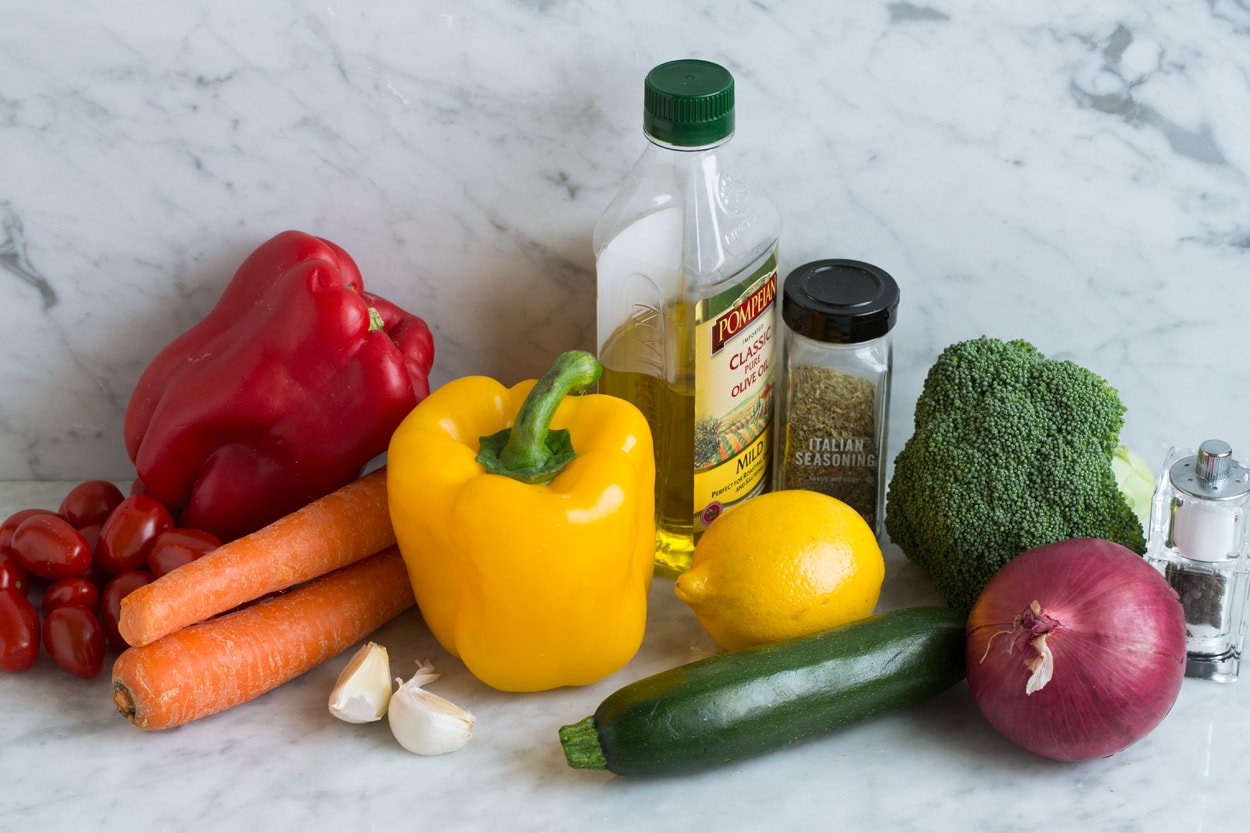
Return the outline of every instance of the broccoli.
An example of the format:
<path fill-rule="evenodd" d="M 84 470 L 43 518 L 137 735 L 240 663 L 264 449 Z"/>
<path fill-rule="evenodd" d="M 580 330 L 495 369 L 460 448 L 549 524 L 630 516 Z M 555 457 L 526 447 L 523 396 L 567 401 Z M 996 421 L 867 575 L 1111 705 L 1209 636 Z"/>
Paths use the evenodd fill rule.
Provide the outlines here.
<path fill-rule="evenodd" d="M 1116 390 L 1094 373 L 1070 361 L 1048 359 L 1029 342 L 982 337 L 947 346 L 929 370 L 915 408 L 915 431 L 897 456 L 887 492 L 885 530 L 904 555 L 928 571 L 939 593 L 953 609 L 970 610 L 989 579 L 1014 556 L 1042 544 L 1078 537 L 1108 538 L 1142 554 L 1146 550 L 1141 522 L 1119 488 L 1112 466 L 1125 410 Z"/>

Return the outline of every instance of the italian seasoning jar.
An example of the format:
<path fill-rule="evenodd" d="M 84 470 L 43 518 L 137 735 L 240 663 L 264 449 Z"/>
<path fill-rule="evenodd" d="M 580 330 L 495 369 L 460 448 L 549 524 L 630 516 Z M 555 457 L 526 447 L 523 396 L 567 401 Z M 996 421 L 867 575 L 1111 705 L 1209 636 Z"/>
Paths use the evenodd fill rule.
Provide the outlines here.
<path fill-rule="evenodd" d="M 833 496 L 855 509 L 879 537 L 881 529 L 892 357 L 891 333 L 896 320 L 900 290 L 891 275 L 876 267 L 856 260 L 834 259 L 811 262 L 793 270 L 785 280 L 781 314 L 786 326 L 783 332 L 774 489 L 806 489 Z"/>

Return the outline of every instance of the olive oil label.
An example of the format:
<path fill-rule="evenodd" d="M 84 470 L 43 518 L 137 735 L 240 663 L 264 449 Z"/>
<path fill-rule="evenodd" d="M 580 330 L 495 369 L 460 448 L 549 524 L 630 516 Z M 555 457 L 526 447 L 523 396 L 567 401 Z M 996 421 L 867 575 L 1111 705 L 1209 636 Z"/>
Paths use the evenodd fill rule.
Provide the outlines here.
<path fill-rule="evenodd" d="M 695 369 L 696 383 L 694 409 L 694 528 L 697 535 L 729 507 L 763 491 L 768 481 L 772 451 L 775 303 L 778 279 L 776 251 L 763 265 L 743 281 L 726 290 L 700 301 L 695 308 Z"/>

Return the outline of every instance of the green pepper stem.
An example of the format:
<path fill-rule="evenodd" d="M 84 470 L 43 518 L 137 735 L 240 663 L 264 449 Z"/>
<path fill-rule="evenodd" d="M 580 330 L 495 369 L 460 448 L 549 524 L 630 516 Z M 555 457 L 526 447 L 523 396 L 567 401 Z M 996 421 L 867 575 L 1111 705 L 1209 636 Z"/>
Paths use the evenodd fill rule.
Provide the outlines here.
<path fill-rule="evenodd" d="M 585 351 L 573 350 L 559 354 L 551 368 L 535 384 L 524 401 L 511 428 L 480 439 L 481 447 L 477 460 L 492 472 L 532 483 L 548 483 L 575 455 L 567 430 L 551 431 L 550 424 L 556 410 L 569 394 L 582 392 L 598 380 L 603 368 L 593 355 Z"/>

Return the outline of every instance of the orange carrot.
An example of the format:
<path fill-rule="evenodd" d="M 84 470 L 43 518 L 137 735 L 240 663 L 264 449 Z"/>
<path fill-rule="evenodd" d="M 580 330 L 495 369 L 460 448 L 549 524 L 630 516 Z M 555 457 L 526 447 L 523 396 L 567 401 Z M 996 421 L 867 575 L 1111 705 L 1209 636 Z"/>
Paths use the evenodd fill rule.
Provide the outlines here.
<path fill-rule="evenodd" d="M 127 648 L 115 662 L 112 673 L 114 705 L 136 726 L 150 730 L 175 727 L 251 700 L 325 662 L 416 603 L 406 569 L 396 546 L 317 579 L 290 591 L 205 622 L 192 625 L 145 646 Z"/>
<path fill-rule="evenodd" d="M 121 602 L 118 629 L 128 645 L 140 646 L 272 592 L 281 591 L 367 557 L 396 543 L 387 504 L 386 473 L 384 467 L 282 518 L 256 532 L 237 539 L 130 592 Z"/>

